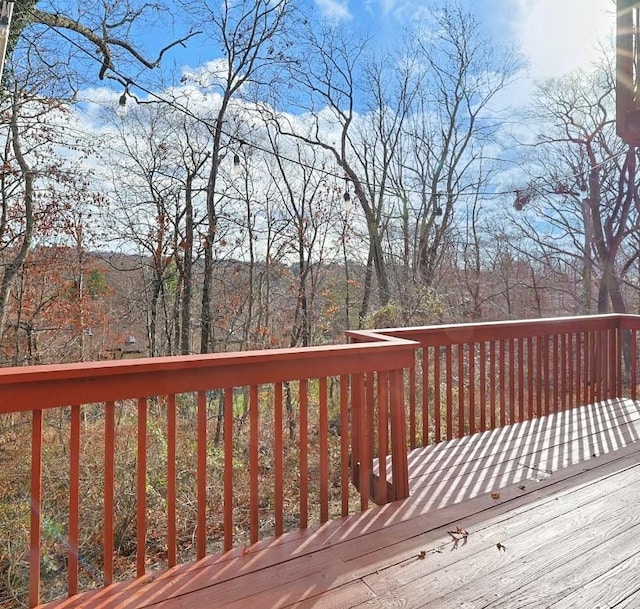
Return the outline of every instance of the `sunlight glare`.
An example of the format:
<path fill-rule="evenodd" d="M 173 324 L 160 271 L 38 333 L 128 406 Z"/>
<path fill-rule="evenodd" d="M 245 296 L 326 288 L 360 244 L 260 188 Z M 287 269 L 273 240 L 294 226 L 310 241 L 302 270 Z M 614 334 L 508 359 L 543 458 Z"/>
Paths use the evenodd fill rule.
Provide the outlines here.
<path fill-rule="evenodd" d="M 590 65 L 599 55 L 599 42 L 606 42 L 613 35 L 614 19 L 612 4 L 606 0 L 537 0 L 521 2 L 521 40 L 522 48 L 529 60 L 532 74 L 537 78 L 558 76 L 579 68 L 588 69 Z"/>

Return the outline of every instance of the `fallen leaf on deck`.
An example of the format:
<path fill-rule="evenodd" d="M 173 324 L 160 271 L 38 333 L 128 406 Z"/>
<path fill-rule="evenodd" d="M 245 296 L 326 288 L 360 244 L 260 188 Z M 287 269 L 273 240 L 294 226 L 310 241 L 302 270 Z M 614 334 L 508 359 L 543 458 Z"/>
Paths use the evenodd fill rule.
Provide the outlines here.
<path fill-rule="evenodd" d="M 469 535 L 468 531 L 458 526 L 455 530 L 446 532 L 452 537 L 454 544 L 453 542 L 452 550 L 458 549 L 458 546 L 461 540 L 464 546 L 466 544 L 468 535 Z"/>
<path fill-rule="evenodd" d="M 522 491 L 524 491 L 526 488 L 526 486 L 524 485 L 520 485 L 518 488 Z"/>
<path fill-rule="evenodd" d="M 492 492 L 491 494 L 491 498 L 495 500 L 501 499 L 500 498 L 500 493 L 496 492 Z"/>
<path fill-rule="evenodd" d="M 426 551 L 422 550 L 423 551 L 420 551 L 417 557 L 419 559 L 425 559 L 427 554 Z"/>
<path fill-rule="evenodd" d="M 506 547 L 502 544 L 499 541 L 496 545 L 497 549 L 500 551 L 505 551 L 506 553 Z"/>

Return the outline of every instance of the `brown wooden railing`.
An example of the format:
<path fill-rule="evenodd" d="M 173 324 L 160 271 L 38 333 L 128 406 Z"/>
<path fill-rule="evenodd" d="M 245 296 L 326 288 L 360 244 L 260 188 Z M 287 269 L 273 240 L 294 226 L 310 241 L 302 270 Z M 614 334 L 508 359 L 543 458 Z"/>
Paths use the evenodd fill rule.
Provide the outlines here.
<path fill-rule="evenodd" d="M 144 575 L 149 568 L 170 567 L 181 561 L 203 558 L 207 553 L 257 542 L 259 538 L 329 520 L 367 507 L 371 495 L 381 502 L 408 496 L 407 460 L 402 372 L 413 364 L 416 345 L 406 340 L 381 338 L 377 343 L 211 355 L 4 369 L 0 369 L 0 409 L 5 430 L 19 423 L 31 423 L 31 456 L 29 502 L 21 515 L 30 520 L 28 542 L 29 606 L 55 598 L 57 581 L 66 575 L 66 593 L 70 596 L 91 585 L 106 585 L 119 578 Z M 384 470 L 376 481 L 385 492 L 370 488 L 372 459 L 392 455 L 392 494 Z M 359 499 L 350 485 L 349 463 L 358 464 Z M 377 392 L 375 403 L 366 399 L 375 381 Z M 94 511 L 101 513 L 97 525 L 87 528 Z M 20 540 L 9 539 L 4 541 L 16 552 Z M 368 420 L 378 421 L 375 433 L 369 433 Z M 124 514 L 122 504 L 129 501 L 133 510 Z M 50 494 L 66 507 L 54 506 Z M 94 499 L 96 486 L 102 490 Z"/>
<path fill-rule="evenodd" d="M 353 341 L 373 340 L 378 334 L 415 341 L 420 344 L 414 369 L 409 371 L 408 437 L 411 448 L 454 438 L 602 400 L 626 396 L 636 400 L 637 368 L 637 338 L 640 327 L 640 316 L 622 315 L 592 316 L 465 324 L 378 330 L 374 333 L 352 333 Z"/>
<path fill-rule="evenodd" d="M 380 503 L 408 496 L 407 446 L 414 447 L 488 429 L 599 400 L 625 396 L 636 399 L 638 316 L 601 316 L 350 332 L 351 345 L 6 369 L 0 369 L 0 473 L 0 491 L 10 489 L 13 505 L 3 509 L 16 521 L 14 538 L 0 540 L 0 572 L 4 555 L 12 554 L 11 572 L 29 577 L 24 597 L 31 606 L 58 596 L 136 576 L 229 549 L 368 508 L 370 499 Z M 19 490 L 22 478 L 28 479 L 26 491 Z M 4 452 L 9 436 L 16 445 Z M 17 432 L 29 429 L 26 440 Z M 56 587 L 64 579 L 65 591 Z"/>

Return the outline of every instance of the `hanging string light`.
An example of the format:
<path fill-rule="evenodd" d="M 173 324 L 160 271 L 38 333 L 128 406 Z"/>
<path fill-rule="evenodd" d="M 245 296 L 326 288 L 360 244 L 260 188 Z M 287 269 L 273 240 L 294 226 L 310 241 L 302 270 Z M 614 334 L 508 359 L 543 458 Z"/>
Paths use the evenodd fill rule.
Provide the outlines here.
<path fill-rule="evenodd" d="M 236 176 L 241 175 L 242 171 L 242 169 L 240 155 L 236 152 L 233 157 L 233 172 Z"/>
<path fill-rule="evenodd" d="M 117 112 L 118 117 L 123 118 L 127 115 L 127 94 L 126 89 L 122 94 L 119 99 L 118 105 Z"/>
<path fill-rule="evenodd" d="M 349 182 L 347 178 L 345 178 L 345 188 L 343 196 L 344 200 L 344 201 L 348 202 L 351 199 L 349 191 Z"/>

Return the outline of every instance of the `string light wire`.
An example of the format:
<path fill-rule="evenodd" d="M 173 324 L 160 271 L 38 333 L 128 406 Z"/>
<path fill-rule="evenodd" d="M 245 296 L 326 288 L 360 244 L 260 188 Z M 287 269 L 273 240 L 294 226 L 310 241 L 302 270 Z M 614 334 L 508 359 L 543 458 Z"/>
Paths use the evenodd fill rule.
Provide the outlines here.
<path fill-rule="evenodd" d="M 597 169 L 618 158 L 627 154 L 626 150 L 611 155 L 596 165 L 580 173 L 571 172 L 551 181 L 541 181 L 535 182 L 524 188 L 501 191 L 467 192 L 455 192 L 455 198 L 470 196 L 482 199 L 494 198 L 504 196 L 516 196 L 521 192 L 531 192 L 538 193 L 556 183 L 586 176 L 592 169 Z M 120 81 L 124 83 L 127 90 L 132 86 L 159 102 L 165 104 L 206 126 L 209 131 L 215 127 L 210 121 L 196 114 L 186 106 L 174 100 L 167 99 L 130 78 L 113 67 L 108 68 Z M 244 146 L 265 154 L 278 157 L 287 162 L 338 180 L 344 179 L 344 175 L 339 175 L 329 170 L 308 164 L 298 159 L 294 159 L 275 151 L 227 132 L 222 127 L 221 132 L 230 141 L 234 141 L 240 146 Z M 60 30 L 48 24 L 42 24 L 101 65 L 103 63 L 98 57 Z M 396 190 L 382 190 L 383 194 L 396 196 L 403 194 L 423 195 L 422 190 L 404 188 Z M 361 180 L 362 185 L 369 189 L 378 190 L 376 185 Z M 35 12 L 29 7 L 22 7 L 35 18 Z M 447 196 L 447 192 L 437 192 L 436 196 Z M 236 152 L 234 159 L 238 156 Z"/>

